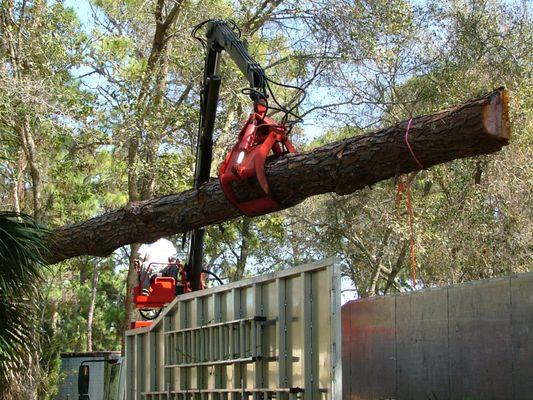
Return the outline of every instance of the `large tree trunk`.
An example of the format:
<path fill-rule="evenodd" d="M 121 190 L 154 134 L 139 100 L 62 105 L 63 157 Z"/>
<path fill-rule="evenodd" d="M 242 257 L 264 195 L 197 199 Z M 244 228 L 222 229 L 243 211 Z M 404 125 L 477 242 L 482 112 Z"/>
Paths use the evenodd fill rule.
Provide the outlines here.
<path fill-rule="evenodd" d="M 312 151 L 287 155 L 267 163 L 266 172 L 274 197 L 279 200 L 284 208 L 292 206 L 311 196 L 329 192 L 334 192 L 343 195 L 388 178 L 421 169 L 410 152 L 405 139 L 407 121 L 374 133 L 350 138 L 323 146 Z M 163 236 L 184 232 L 207 225 L 219 223 L 240 216 L 240 212 L 227 201 L 216 178 L 196 189 L 151 200 L 131 203 L 122 208 L 74 225 L 65 226 L 54 231 L 50 239 L 52 248 L 47 260 L 52 263 L 84 254 L 106 256 L 115 249 L 126 244 L 138 242 L 151 242 Z M 510 135 L 508 120 L 506 91 L 500 88 L 491 93 L 451 108 L 432 114 L 412 119 L 409 142 L 417 158 L 425 168 L 456 159 L 495 152 L 508 143 Z M 242 184 L 237 189 L 238 195 L 245 197 L 254 191 Z"/>
<path fill-rule="evenodd" d="M 153 127 L 147 126 L 147 117 L 151 114 L 157 115 L 163 101 L 166 87 L 166 81 L 173 26 L 180 12 L 183 0 L 176 1 L 166 16 L 162 14 L 166 7 L 164 0 L 159 0 L 156 5 L 155 16 L 156 27 L 150 53 L 135 108 L 135 127 L 128 145 L 128 183 L 129 201 L 134 202 L 151 199 L 155 185 L 155 166 L 157 159 L 157 151 L 162 139 L 161 133 Z M 123 331 L 128 329 L 130 321 L 135 320 L 135 309 L 129 294 L 136 283 L 137 276 L 134 263 L 140 244 L 133 241 L 130 247 L 129 267 L 127 279 L 125 309 L 125 315 L 122 327 Z M 122 342 L 122 351 L 124 352 L 125 346 Z M 144 163 L 138 163 L 141 157 Z"/>

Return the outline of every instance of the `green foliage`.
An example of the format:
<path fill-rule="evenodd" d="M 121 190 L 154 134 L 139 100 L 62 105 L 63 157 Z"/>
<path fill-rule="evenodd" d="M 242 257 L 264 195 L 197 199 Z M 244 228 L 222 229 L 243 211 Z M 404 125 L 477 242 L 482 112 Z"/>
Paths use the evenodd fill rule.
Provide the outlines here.
<path fill-rule="evenodd" d="M 431 3 L 418 11 L 420 19 L 429 19 L 432 23 L 423 23 L 418 34 L 423 41 L 396 42 L 400 48 L 420 49 L 412 52 L 420 55 L 420 71 L 392 87 L 382 118 L 386 125 L 408 117 L 432 112 L 503 85 L 509 89 L 511 101 L 510 110 L 513 134 L 511 146 L 496 155 L 452 162 L 418 174 L 412 183 L 418 277 L 416 287 L 422 287 L 485 278 L 530 270 L 531 246 L 531 170 L 529 161 L 532 136 L 531 113 L 531 25 L 529 12 L 517 5 L 510 7 L 490 1 L 470 3 L 450 1 Z M 398 207 L 393 203 L 396 196 L 395 182 L 376 184 L 371 191 L 364 190 L 343 198 L 325 196 L 308 201 L 288 214 L 304 225 L 304 234 L 317 233 L 311 245 L 319 254 L 338 255 L 344 262 L 346 276 L 352 280 L 359 296 L 409 289 L 409 253 L 402 252 L 402 244 L 409 236 L 404 203 Z M 310 145 L 316 146 L 354 134 L 356 129 L 331 130 Z M 397 60 L 378 59 L 386 65 L 401 70 Z M 387 85 L 399 78 L 385 76 Z M 381 99 L 384 92 L 381 87 L 376 95 Z M 307 243 L 299 235 L 293 241 Z M 376 276 L 376 287 L 371 285 Z M 411 66 L 410 58 L 404 61 Z"/>
<path fill-rule="evenodd" d="M 44 292 L 47 303 L 51 305 L 46 311 L 54 322 L 53 326 L 48 327 L 54 338 L 53 347 L 63 352 L 84 350 L 86 345 L 87 325 L 86 319 L 89 307 L 92 275 L 96 260 L 89 258 L 67 262 L 52 267 L 50 273 L 45 276 L 50 285 Z M 93 330 L 93 347 L 95 351 L 120 350 L 121 333 L 119 324 L 123 315 L 124 303 L 125 272 L 124 268 L 117 267 L 113 259 L 109 259 L 100 264 L 100 275 L 97 294 Z M 75 271 L 79 271 L 76 275 Z"/>
<path fill-rule="evenodd" d="M 46 250 L 42 237 L 46 231 L 30 217 L 25 215 L 7 212 L 0 212 L 0 313 L 1 317 L 0 322 L 0 385 L 4 385 L 12 378 L 13 374 L 25 367 L 25 363 L 32 351 L 36 350 L 34 338 L 38 328 L 34 325 L 37 319 L 34 311 L 35 299 L 38 295 L 37 288 L 41 281 L 41 268 L 43 264 L 43 256 Z"/>

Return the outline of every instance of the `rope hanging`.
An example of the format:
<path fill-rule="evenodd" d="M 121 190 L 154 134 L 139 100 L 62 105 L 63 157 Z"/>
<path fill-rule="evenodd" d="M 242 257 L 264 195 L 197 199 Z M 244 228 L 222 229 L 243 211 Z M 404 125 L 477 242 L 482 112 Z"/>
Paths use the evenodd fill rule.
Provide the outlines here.
<path fill-rule="evenodd" d="M 404 184 L 402 176 L 399 177 L 396 198 L 396 206 L 399 207 L 402 199 L 402 192 L 405 191 L 406 195 L 406 209 L 408 214 L 408 218 L 410 234 L 410 248 L 411 270 L 411 279 L 413 287 L 416 285 L 416 267 L 417 263 L 416 259 L 415 242 L 414 219 L 414 215 L 412 206 L 411 183 L 411 175 L 406 173 L 406 179 Z M 418 159 L 409 141 L 409 137 L 412 121 L 412 117 L 408 122 L 405 135 L 405 141 L 412 157 L 421 169 L 424 168 L 422 164 Z"/>
<path fill-rule="evenodd" d="M 412 118 L 410 118 L 410 120 L 408 122 L 407 129 L 406 127 L 405 141 L 410 152 L 413 158 L 418 165 L 421 169 L 425 169 L 424 168 L 422 164 L 418 159 L 415 154 L 413 149 L 409 141 L 409 135 L 412 122 Z"/>

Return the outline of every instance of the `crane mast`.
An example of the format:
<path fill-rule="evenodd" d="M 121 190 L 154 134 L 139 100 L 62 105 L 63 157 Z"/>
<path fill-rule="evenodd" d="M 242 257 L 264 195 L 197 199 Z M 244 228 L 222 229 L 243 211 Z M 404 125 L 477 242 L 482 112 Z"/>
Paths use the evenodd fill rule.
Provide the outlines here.
<path fill-rule="evenodd" d="M 257 62 L 251 57 L 243 43 L 225 20 L 211 20 L 207 22 L 206 43 L 206 55 L 202 86 L 200 94 L 200 117 L 195 170 L 194 187 L 196 189 L 209 180 L 212 160 L 213 142 L 213 134 L 221 83 L 221 79 L 218 74 L 220 58 L 222 51 L 226 51 L 233 60 L 249 82 L 252 89 L 250 96 L 255 103 L 267 97 L 266 88 L 265 72 Z M 203 252 L 205 237 L 205 228 L 198 228 L 193 231 L 190 238 L 189 251 L 187 269 L 192 291 L 201 289 L 201 276 L 203 260 Z"/>

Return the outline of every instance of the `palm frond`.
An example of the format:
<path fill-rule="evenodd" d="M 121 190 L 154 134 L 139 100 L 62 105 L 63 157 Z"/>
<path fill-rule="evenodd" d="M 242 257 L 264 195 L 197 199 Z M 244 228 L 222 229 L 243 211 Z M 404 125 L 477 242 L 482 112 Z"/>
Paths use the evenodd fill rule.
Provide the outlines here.
<path fill-rule="evenodd" d="M 43 257 L 46 247 L 42 237 L 47 231 L 30 217 L 26 215 L 9 212 L 0 212 L 0 357 L 0 381 L 7 378 L 8 372 L 21 367 L 26 354 L 32 350 L 35 339 L 34 335 L 36 331 L 34 316 L 35 316 L 35 300 L 38 285 L 42 279 L 40 270 L 44 264 Z"/>

